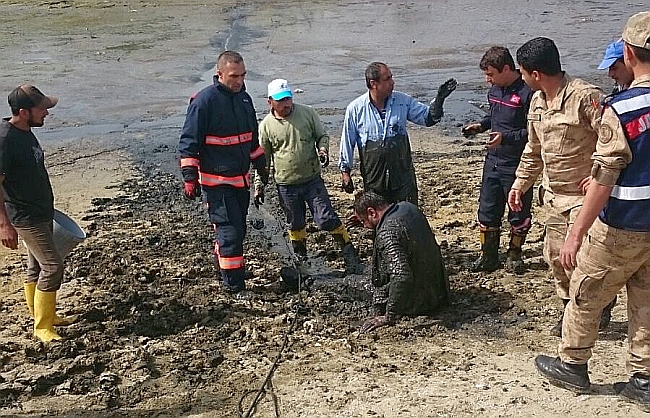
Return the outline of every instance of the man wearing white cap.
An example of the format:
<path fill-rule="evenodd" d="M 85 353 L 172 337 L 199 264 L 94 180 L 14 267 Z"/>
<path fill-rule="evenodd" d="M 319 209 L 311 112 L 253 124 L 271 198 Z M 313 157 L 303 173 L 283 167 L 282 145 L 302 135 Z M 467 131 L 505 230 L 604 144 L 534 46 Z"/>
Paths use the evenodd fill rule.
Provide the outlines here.
<path fill-rule="evenodd" d="M 49 114 L 48 110 L 56 105 L 58 101 L 57 97 L 46 96 L 34 86 L 25 84 L 14 89 L 7 98 L 12 112 L 11 118 L 3 119 L 0 125 L 0 240 L 6 248 L 17 249 L 19 235 L 28 248 L 28 265 L 27 278 L 24 284 L 26 301 L 30 312 L 34 317 L 34 336 L 44 342 L 62 339 L 52 327 L 56 325 L 69 325 L 71 321 L 58 317 L 55 310 L 57 292 L 61 285 L 64 269 L 63 260 L 56 247 L 53 234 L 54 198 L 48 174 L 44 162 L 44 155 L 41 147 L 31 128 L 43 126 L 45 117 Z"/>
<path fill-rule="evenodd" d="M 321 168 L 327 167 L 329 163 L 329 139 L 315 110 L 309 106 L 293 103 L 293 93 L 287 81 L 283 79 L 275 79 L 268 84 L 268 100 L 270 111 L 260 124 L 259 131 L 260 143 L 267 157 L 267 168 L 274 167 L 274 179 L 277 185 L 280 202 L 287 219 L 290 240 L 295 254 L 300 258 L 306 257 L 306 203 L 312 213 L 314 221 L 321 229 L 329 231 L 342 249 L 348 273 L 361 273 L 361 265 L 348 233 L 332 206 L 320 172 Z M 256 183 L 255 204 L 258 205 L 264 201 L 263 183 Z"/>
<path fill-rule="evenodd" d="M 621 396 L 638 404 L 646 411 L 650 411 L 650 283 L 650 43 L 650 12 L 641 12 L 629 18 L 622 35 L 625 64 L 635 77 L 629 88 L 608 98 L 605 104 L 592 169 L 593 180 L 587 190 L 583 206 L 570 230 L 560 254 L 562 265 L 569 270 L 575 268 L 570 283 L 570 301 L 566 307 L 561 340 L 558 350 L 559 357 L 538 356 L 535 361 L 538 370 L 552 383 L 579 392 L 588 390 L 590 386 L 587 363 L 598 335 L 598 325 L 602 310 L 625 285 L 627 290 L 628 334 L 629 343 L 627 366 L 629 382 L 616 384 L 615 389 Z"/>
<path fill-rule="evenodd" d="M 633 75 L 630 70 L 626 67 L 623 57 L 623 40 L 611 42 L 606 49 L 604 57 L 598 68 L 600 70 L 608 70 L 608 76 L 613 79 L 616 83 L 613 93 L 619 92 L 628 88 L 633 80 Z"/>

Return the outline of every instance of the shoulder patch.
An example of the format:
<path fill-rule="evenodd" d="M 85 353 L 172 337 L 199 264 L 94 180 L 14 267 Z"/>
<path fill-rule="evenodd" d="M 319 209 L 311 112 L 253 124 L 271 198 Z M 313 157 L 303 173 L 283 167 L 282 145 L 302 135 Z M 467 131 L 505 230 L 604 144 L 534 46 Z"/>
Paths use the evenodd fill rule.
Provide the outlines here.
<path fill-rule="evenodd" d="M 611 128 L 607 125 L 602 123 L 599 129 L 598 140 L 603 144 L 607 144 L 612 140 L 613 136 L 613 132 Z"/>
<path fill-rule="evenodd" d="M 529 113 L 527 116 L 527 120 L 530 121 L 541 121 L 541 116 L 543 116 L 539 113 Z"/>

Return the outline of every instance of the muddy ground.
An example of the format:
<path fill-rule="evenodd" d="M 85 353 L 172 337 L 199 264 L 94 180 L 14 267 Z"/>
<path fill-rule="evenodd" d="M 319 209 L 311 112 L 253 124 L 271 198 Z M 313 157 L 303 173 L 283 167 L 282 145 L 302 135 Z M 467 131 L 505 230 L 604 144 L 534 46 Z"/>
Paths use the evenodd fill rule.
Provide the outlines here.
<path fill-rule="evenodd" d="M 58 206 L 78 219 L 90 236 L 66 260 L 66 279 L 59 295 L 60 313 L 80 315 L 78 323 L 60 330 L 64 342 L 45 345 L 34 341 L 22 292 L 26 255 L 0 249 L 0 416 L 137 417 L 234 417 L 243 394 L 261 386 L 296 315 L 295 327 L 272 381 L 281 417 L 367 417 L 644 416 L 643 412 L 614 396 L 612 383 L 625 380 L 626 322 L 624 291 L 609 329 L 601 333 L 591 364 L 592 393 L 578 396 L 550 385 L 536 375 L 532 360 L 538 353 L 554 354 L 558 340 L 547 334 L 561 312 L 541 256 L 543 208 L 535 207 L 534 222 L 524 253 L 528 271 L 519 277 L 501 270 L 490 274 L 469 272 L 479 248 L 475 216 L 484 150 L 481 136 L 470 140 L 457 136 L 461 124 L 481 116 L 466 100 L 485 97 L 476 62 L 485 48 L 499 37 L 486 29 L 482 15 L 466 14 L 473 2 L 425 2 L 387 3 L 322 1 L 246 2 L 96 1 L 63 1 L 30 2 L 0 1 L 3 25 L 3 92 L 27 80 L 62 99 L 37 135 L 42 140 Z M 249 63 L 249 88 L 263 117 L 263 85 L 280 72 L 307 92 L 296 100 L 316 106 L 332 135 L 332 155 L 336 154 L 344 105 L 362 91 L 361 68 L 377 54 L 399 71 L 398 88 L 425 99 L 452 72 L 462 82 L 441 125 L 430 129 L 410 128 L 422 206 L 440 242 L 451 282 L 452 306 L 433 317 L 410 318 L 365 336 L 355 330 L 370 313 L 362 277 L 343 277 L 343 262 L 331 237 L 311 227 L 308 242 L 316 282 L 301 294 L 276 292 L 281 268 L 291 264 L 276 196 L 272 191 L 262 211 L 251 210 L 245 258 L 256 277 L 248 283 L 253 298 L 241 300 L 222 292 L 211 255 L 212 237 L 204 207 L 182 198 L 176 164 L 176 144 L 187 95 L 209 81 L 214 55 L 225 46 L 242 50 Z M 573 72 L 607 86 L 602 73 L 593 72 L 593 57 L 615 32 L 639 4 L 625 3 L 631 13 L 621 14 L 620 5 L 608 2 L 576 2 L 563 14 L 550 2 L 538 7 L 522 2 L 516 12 L 529 17 L 506 36 L 509 46 L 541 34 L 560 34 Z M 336 167 L 328 167 L 323 174 L 337 210 L 344 216 L 350 213 L 351 197 L 339 191 Z M 368 48 L 385 28 L 396 29 L 406 21 L 412 23 L 387 51 L 375 52 Z M 474 31 L 439 31 L 440 46 L 428 44 L 429 20 L 439 25 L 447 19 L 457 26 L 475 19 Z M 351 234 L 363 260 L 369 262 L 372 239 L 367 231 L 353 230 Z M 271 395 L 265 396 L 255 416 L 274 417 Z M 366 21 L 378 10 L 384 16 L 377 26 L 359 28 L 355 19 Z M 483 7 L 498 7 L 500 1 L 488 0 Z M 246 410 L 253 399 L 248 395 L 241 403 Z"/>

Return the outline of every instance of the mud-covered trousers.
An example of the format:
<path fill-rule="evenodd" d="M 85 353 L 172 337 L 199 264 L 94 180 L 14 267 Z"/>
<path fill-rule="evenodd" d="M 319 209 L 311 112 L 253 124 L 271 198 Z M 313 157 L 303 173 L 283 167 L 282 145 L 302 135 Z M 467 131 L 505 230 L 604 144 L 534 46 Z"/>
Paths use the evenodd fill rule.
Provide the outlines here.
<path fill-rule="evenodd" d="M 19 226 L 15 227 L 17 232 L 24 242 L 28 250 L 28 265 L 26 283 L 36 283 L 39 290 L 46 292 L 58 291 L 61 285 L 64 271 L 63 259 L 59 254 L 54 241 L 53 228 L 53 224 L 50 220 L 49 222 L 39 223 L 28 226 Z"/>
<path fill-rule="evenodd" d="M 559 355 L 564 362 L 575 364 L 586 364 L 592 353 L 592 349 L 598 336 L 598 329 L 602 310 L 624 285 L 627 291 L 628 345 L 627 371 L 631 375 L 638 373 L 650 377 L 650 232 L 633 232 L 611 227 L 597 219 L 584 240 L 577 259 L 578 266 L 571 276 L 570 285 L 570 301 L 565 309 Z"/>
<path fill-rule="evenodd" d="M 485 162 L 483 172 L 479 200 L 478 219 L 481 225 L 485 227 L 499 228 L 504 214 L 507 201 L 508 194 L 516 177 L 514 171 L 516 167 L 497 167 L 493 161 L 488 158 Z M 519 212 L 509 210 L 508 215 L 508 220 L 515 231 L 520 225 L 526 230 L 522 233 L 528 232 L 530 226 L 531 216 L 531 209 L 533 197 L 533 188 L 531 187 L 522 197 L 523 209 Z"/>
<path fill-rule="evenodd" d="M 243 255 L 243 244 L 246 232 L 246 220 L 250 197 L 249 190 L 222 186 L 223 187 L 203 188 L 206 198 L 206 202 L 211 223 L 215 232 L 215 244 L 214 248 L 215 264 L 219 266 L 222 279 L 224 284 L 229 291 L 239 291 L 245 289 L 244 276 L 245 263 Z"/>

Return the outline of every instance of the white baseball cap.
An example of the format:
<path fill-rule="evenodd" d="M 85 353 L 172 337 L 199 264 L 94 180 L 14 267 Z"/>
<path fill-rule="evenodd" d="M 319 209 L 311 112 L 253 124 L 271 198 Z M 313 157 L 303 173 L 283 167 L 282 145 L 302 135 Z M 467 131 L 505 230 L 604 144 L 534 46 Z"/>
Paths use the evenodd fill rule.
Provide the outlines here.
<path fill-rule="evenodd" d="M 287 80 L 283 79 L 275 79 L 268 84 L 268 96 L 274 100 L 278 101 L 285 98 L 289 98 L 293 97 L 292 92 Z"/>

